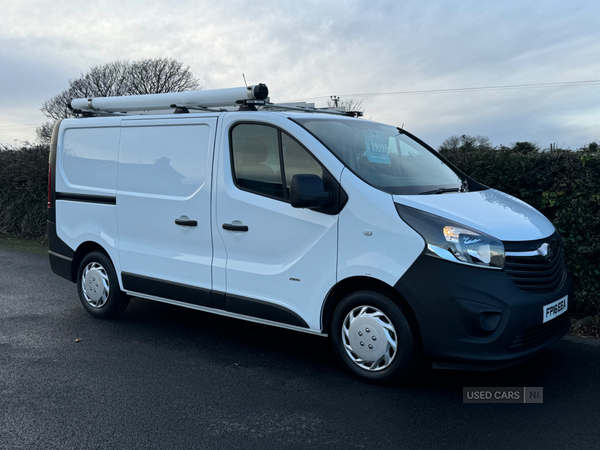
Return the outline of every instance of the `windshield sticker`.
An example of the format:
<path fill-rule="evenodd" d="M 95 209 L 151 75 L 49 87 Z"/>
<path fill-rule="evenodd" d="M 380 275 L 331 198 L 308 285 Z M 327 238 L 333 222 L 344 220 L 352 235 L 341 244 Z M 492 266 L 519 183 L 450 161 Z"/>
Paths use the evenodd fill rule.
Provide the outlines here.
<path fill-rule="evenodd" d="M 389 153 L 387 138 L 382 140 L 379 136 L 373 136 L 365 135 L 365 144 L 366 154 L 367 158 L 370 163 L 391 164 Z"/>

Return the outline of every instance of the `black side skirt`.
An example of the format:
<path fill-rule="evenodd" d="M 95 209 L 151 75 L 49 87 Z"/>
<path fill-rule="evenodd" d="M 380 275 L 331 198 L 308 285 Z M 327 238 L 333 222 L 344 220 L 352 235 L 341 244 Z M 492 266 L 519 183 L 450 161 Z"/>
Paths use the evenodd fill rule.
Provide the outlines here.
<path fill-rule="evenodd" d="M 296 313 L 281 306 L 253 299 L 210 290 L 128 273 L 122 273 L 123 288 L 128 291 L 182 302 L 226 311 L 243 315 L 304 328 L 309 328 L 308 324 Z"/>

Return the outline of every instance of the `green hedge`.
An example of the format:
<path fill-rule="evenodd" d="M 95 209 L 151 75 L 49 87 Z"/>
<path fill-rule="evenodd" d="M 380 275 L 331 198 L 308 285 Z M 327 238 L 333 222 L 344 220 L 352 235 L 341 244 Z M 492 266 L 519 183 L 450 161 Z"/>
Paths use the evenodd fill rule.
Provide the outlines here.
<path fill-rule="evenodd" d="M 26 145 L 21 148 L 12 148 L 0 145 L 0 232 L 7 232 L 30 238 L 43 239 L 46 233 L 47 198 L 48 180 L 48 165 L 49 147 L 42 145 Z"/>
<path fill-rule="evenodd" d="M 599 313 L 600 307 L 600 155 L 597 144 L 593 143 L 588 147 L 579 151 L 557 150 L 541 152 L 536 149 L 517 143 L 513 148 L 501 147 L 496 149 L 466 145 L 458 148 L 441 148 L 440 153 L 474 179 L 488 186 L 513 195 L 533 206 L 550 219 L 563 238 L 563 245 L 568 266 L 577 287 L 576 311 L 578 315 Z"/>

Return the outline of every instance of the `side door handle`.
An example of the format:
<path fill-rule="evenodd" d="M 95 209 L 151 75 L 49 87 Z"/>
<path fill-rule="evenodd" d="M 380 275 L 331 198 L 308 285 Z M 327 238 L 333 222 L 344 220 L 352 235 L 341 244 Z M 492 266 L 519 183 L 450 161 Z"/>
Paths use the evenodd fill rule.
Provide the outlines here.
<path fill-rule="evenodd" d="M 231 231 L 238 231 L 247 232 L 248 230 L 248 226 L 246 225 L 241 225 L 224 223 L 222 226 L 223 229 Z"/>
<path fill-rule="evenodd" d="M 196 220 L 182 219 L 175 219 L 175 223 L 176 225 L 185 226 L 197 226 L 197 222 Z"/>

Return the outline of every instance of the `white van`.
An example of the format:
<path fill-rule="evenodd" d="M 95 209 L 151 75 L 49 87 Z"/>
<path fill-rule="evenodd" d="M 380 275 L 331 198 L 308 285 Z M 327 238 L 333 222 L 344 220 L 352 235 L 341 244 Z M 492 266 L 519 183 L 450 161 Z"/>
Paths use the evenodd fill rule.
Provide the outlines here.
<path fill-rule="evenodd" d="M 439 368 L 489 369 L 507 366 L 531 357 L 566 333 L 573 292 L 556 230 L 544 216 L 520 200 L 473 181 L 417 138 L 400 128 L 351 117 L 338 112 L 270 104 L 265 86 L 172 94 L 75 100 L 71 103 L 82 118 L 62 120 L 54 129 L 51 148 L 48 213 L 49 255 L 53 272 L 76 283 L 82 305 L 95 317 L 114 317 L 125 309 L 131 296 L 330 337 L 341 362 L 354 374 L 377 383 L 406 377 L 423 357 Z M 167 115 L 155 111 L 172 108 Z"/>

